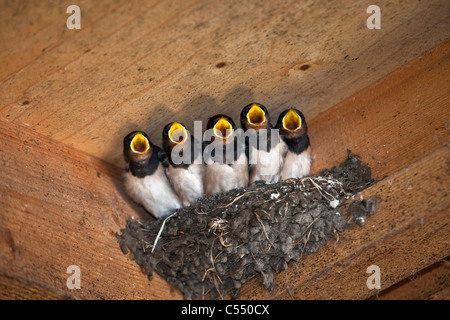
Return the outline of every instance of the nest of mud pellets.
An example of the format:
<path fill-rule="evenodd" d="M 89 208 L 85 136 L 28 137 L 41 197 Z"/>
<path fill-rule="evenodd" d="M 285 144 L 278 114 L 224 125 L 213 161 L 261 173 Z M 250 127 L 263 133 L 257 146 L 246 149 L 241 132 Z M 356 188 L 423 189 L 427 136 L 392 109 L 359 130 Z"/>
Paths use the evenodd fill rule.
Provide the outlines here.
<path fill-rule="evenodd" d="M 348 151 L 348 157 L 340 166 L 325 170 L 316 176 L 288 180 L 273 184 L 256 184 L 243 189 L 236 189 L 220 194 L 204 197 L 191 206 L 181 209 L 164 220 L 142 222 L 130 218 L 125 229 L 121 230 L 122 234 L 116 234 L 124 254 L 132 253 L 131 258 L 137 262 L 151 280 L 154 271 L 182 292 L 185 299 L 202 298 L 222 298 L 230 292 L 231 297 L 236 297 L 241 286 L 250 278 L 258 274 L 262 275 L 262 284 L 269 290 L 274 289 L 273 273 L 285 269 L 291 260 L 298 262 L 302 256 L 315 252 L 328 240 L 349 226 L 350 220 L 358 221 L 375 212 L 374 207 L 377 201 L 359 204 L 346 219 L 341 211 L 341 206 L 355 194 L 374 183 L 370 168 L 361 162 L 359 158 Z"/>

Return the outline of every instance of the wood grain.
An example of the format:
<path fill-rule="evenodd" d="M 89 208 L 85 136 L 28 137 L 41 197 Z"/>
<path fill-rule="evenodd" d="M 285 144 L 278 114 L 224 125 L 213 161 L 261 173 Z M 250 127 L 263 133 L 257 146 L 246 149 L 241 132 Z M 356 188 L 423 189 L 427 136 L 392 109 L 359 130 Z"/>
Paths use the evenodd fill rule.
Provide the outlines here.
<path fill-rule="evenodd" d="M 38 132 L 109 162 L 121 165 L 120 141 L 130 130 L 145 129 L 158 145 L 161 140 L 161 130 L 165 124 L 176 119 L 185 123 L 191 129 L 194 120 L 205 120 L 214 113 L 224 112 L 237 119 L 240 109 L 253 100 L 263 103 L 271 110 L 274 120 L 280 111 L 290 105 L 303 110 L 307 119 L 311 119 L 433 48 L 448 41 L 448 15 L 450 3 L 444 0 L 414 1 L 378 1 L 382 14 L 381 30 L 369 30 L 366 26 L 368 3 L 347 0 L 331 1 L 237 1 L 201 1 L 189 0 L 136 2 L 124 0 L 77 1 L 82 13 L 82 30 L 68 30 L 65 25 L 68 14 L 64 11 L 72 2 L 65 0 L 47 2 L 1 0 L 0 56 L 3 63 L 0 72 L 0 116 L 27 125 Z"/>
<path fill-rule="evenodd" d="M 450 287 L 450 266 L 448 261 L 450 257 L 446 257 L 443 261 L 440 261 L 431 266 L 411 275 L 399 283 L 372 297 L 373 299 L 386 300 L 420 300 L 434 298 L 442 291 Z"/>
<path fill-rule="evenodd" d="M 308 128 L 315 159 L 312 166 L 312 172 L 317 172 L 324 168 L 339 164 L 346 156 L 347 149 L 362 156 L 372 169 L 373 176 L 378 179 L 383 178 L 449 142 L 450 114 L 450 54 L 450 41 L 428 52 L 418 59 L 412 62 L 325 112 L 308 123 Z"/>
<path fill-rule="evenodd" d="M 72 297 L 80 299 L 160 299 L 181 298 L 180 294 L 169 288 L 166 282 L 157 276 L 151 282 L 135 263 L 122 253 L 114 233 L 125 227 L 126 218 L 133 216 L 140 220 L 149 218 L 143 209 L 132 204 L 124 194 L 121 184 L 121 170 L 96 158 L 44 137 L 24 127 L 4 120 L 0 120 L 0 170 L 1 174 L 0 185 L 0 268 L 0 284 L 9 293 L 4 295 L 9 298 L 59 298 Z M 69 290 L 65 284 L 70 274 L 65 273 L 70 265 L 79 265 L 81 273 L 81 290 Z"/>
<path fill-rule="evenodd" d="M 75 299 L 75 297 L 64 292 L 64 291 L 55 289 L 39 283 L 37 283 L 31 280 L 27 280 L 16 276 L 11 276 L 0 271 L 0 299 L 5 300 L 24 300 L 28 299 L 43 300 L 50 300 Z"/>
<path fill-rule="evenodd" d="M 450 300 L 450 287 L 444 289 L 430 297 L 430 300 Z"/>

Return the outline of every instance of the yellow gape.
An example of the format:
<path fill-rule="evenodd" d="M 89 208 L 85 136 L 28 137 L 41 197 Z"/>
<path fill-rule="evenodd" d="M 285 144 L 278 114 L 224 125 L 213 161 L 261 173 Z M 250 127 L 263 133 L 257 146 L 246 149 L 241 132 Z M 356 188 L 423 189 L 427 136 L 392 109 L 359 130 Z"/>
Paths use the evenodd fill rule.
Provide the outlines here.
<path fill-rule="evenodd" d="M 283 127 L 287 130 L 291 132 L 295 132 L 297 130 L 301 127 L 302 123 L 300 116 L 291 108 L 284 117 L 283 120 Z"/>
<path fill-rule="evenodd" d="M 253 105 L 250 109 L 247 115 L 248 122 L 253 125 L 256 126 L 260 126 L 265 120 L 265 113 L 258 105 L 254 104 Z"/>
<path fill-rule="evenodd" d="M 175 143 L 179 144 L 184 143 L 187 137 L 187 133 L 185 128 L 179 123 L 175 121 L 170 128 L 169 131 L 168 135 L 170 140 Z"/>
<path fill-rule="evenodd" d="M 221 117 L 217 122 L 214 127 L 214 133 L 216 136 L 221 138 L 225 140 L 230 136 L 232 135 L 233 131 L 231 124 L 223 117 Z"/>
<path fill-rule="evenodd" d="M 136 153 L 143 154 L 145 154 L 148 150 L 150 146 L 148 141 L 147 138 L 140 133 L 137 133 L 131 142 L 130 146 L 132 151 Z"/>

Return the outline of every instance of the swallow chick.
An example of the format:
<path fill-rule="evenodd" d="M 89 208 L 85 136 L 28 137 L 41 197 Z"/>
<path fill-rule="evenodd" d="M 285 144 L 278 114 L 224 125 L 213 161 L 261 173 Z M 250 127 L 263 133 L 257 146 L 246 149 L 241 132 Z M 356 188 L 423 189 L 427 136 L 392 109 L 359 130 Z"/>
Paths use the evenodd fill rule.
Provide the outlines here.
<path fill-rule="evenodd" d="M 188 206 L 203 196 L 203 181 L 205 173 L 205 166 L 203 162 L 202 155 L 201 144 L 192 137 L 189 132 L 182 123 L 176 122 L 172 122 L 165 126 L 162 133 L 163 147 L 168 158 L 169 164 L 166 172 L 173 189 L 181 201 L 183 206 Z"/>
<path fill-rule="evenodd" d="M 282 112 L 279 116 L 276 126 L 280 134 L 287 145 L 288 149 L 280 175 L 282 179 L 298 178 L 306 176 L 310 173 L 311 163 L 311 150 L 309 138 L 307 134 L 307 126 L 304 115 L 298 110 L 292 108 Z"/>
<path fill-rule="evenodd" d="M 243 140 L 238 137 L 237 128 L 233 120 L 229 117 L 222 114 L 211 117 L 208 121 L 205 133 L 210 134 L 210 141 L 207 142 L 204 150 L 204 157 L 206 165 L 204 184 L 205 194 L 209 195 L 234 189 L 248 186 L 248 160 L 245 151 L 245 145 Z"/>
<path fill-rule="evenodd" d="M 269 113 L 266 107 L 261 104 L 253 103 L 244 107 L 241 112 L 240 118 L 242 127 L 246 132 L 246 149 L 249 160 L 249 185 L 253 184 L 258 181 L 273 183 L 280 181 L 280 173 L 283 166 L 284 160 L 287 150 L 287 145 L 275 129 L 271 126 Z"/>
<path fill-rule="evenodd" d="M 156 218 L 162 218 L 168 216 L 181 207 L 181 203 L 178 197 L 172 188 L 167 178 L 163 164 L 165 157 L 164 151 L 155 145 L 153 145 L 146 134 L 141 131 L 134 131 L 125 136 L 123 141 L 124 157 L 127 164 L 125 175 L 125 190 L 136 203 L 140 204 Z"/>

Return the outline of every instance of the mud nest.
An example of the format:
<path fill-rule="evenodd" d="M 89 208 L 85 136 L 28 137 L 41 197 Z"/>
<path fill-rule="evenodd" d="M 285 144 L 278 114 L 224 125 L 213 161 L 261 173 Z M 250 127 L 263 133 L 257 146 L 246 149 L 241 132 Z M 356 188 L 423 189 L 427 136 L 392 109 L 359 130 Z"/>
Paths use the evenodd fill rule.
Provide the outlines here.
<path fill-rule="evenodd" d="M 301 257 L 315 252 L 329 239 L 350 226 L 350 219 L 361 225 L 361 216 L 365 222 L 366 215 L 375 213 L 375 206 L 378 200 L 358 202 L 358 205 L 351 205 L 352 211 L 345 214 L 341 211 L 344 203 L 354 195 L 373 183 L 370 168 L 349 151 L 347 159 L 339 166 L 322 172 L 316 176 L 288 180 L 273 184 L 258 184 L 242 189 L 235 189 L 228 192 L 202 198 L 196 203 L 180 210 L 165 220 L 140 222 L 132 218 L 128 220 L 126 228 L 116 235 L 124 254 L 132 253 L 131 257 L 142 267 L 144 272 L 152 279 L 154 271 L 182 292 L 186 299 L 199 298 L 222 298 L 228 293 L 235 297 L 242 285 L 250 278 L 260 273 L 264 287 L 271 291 L 274 285 L 273 273 L 285 269 L 291 260 L 298 262 Z"/>

